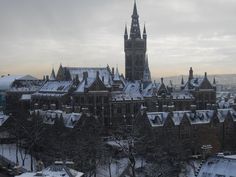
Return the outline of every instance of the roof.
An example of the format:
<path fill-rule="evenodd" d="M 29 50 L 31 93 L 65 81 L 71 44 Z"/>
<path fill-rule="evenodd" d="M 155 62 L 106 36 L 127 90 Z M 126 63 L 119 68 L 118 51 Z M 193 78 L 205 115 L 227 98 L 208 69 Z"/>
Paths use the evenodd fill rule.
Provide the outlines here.
<path fill-rule="evenodd" d="M 184 90 L 193 90 L 193 89 L 201 87 L 201 86 L 204 81 L 208 81 L 210 83 L 207 77 L 206 76 L 204 77 L 199 77 L 193 78 L 189 80 L 185 83 Z"/>
<path fill-rule="evenodd" d="M 57 177 L 61 176 L 66 177 L 82 177 L 83 175 L 83 173 L 77 171 L 69 168 L 62 164 L 63 165 L 54 164 L 56 165 L 52 165 L 44 169 L 40 172 L 30 172 L 24 173 L 18 176 L 19 177 L 34 177 L 38 176 L 47 177 Z"/>
<path fill-rule="evenodd" d="M 11 76 L 5 76 L 0 78 L 0 90 L 8 90 L 13 82 L 16 81 L 14 80 L 20 78 L 23 76 L 15 76 L 9 75 Z"/>
<path fill-rule="evenodd" d="M 151 126 L 154 127 L 156 127 L 163 126 L 168 116 L 172 119 L 174 124 L 176 125 L 180 125 L 182 120 L 184 117 L 185 115 L 188 120 L 189 120 L 190 124 L 205 124 L 210 123 L 213 118 L 215 118 L 214 116 L 215 111 L 213 110 L 196 110 L 196 112 L 188 111 L 183 111 L 163 112 L 147 112 L 147 117 Z M 218 109 L 216 114 L 219 121 L 220 122 L 224 122 L 224 121 L 228 115 L 229 114 L 231 114 L 234 121 L 236 121 L 236 111 L 232 109 Z"/>
<path fill-rule="evenodd" d="M 140 91 L 140 82 L 136 81 L 137 82 L 130 82 L 126 84 L 124 89 L 125 90 L 121 91 L 112 92 L 112 100 L 114 101 L 131 100 L 143 100 L 143 97 Z"/>
<path fill-rule="evenodd" d="M 31 114 L 36 113 L 34 114 L 39 114 L 45 124 L 49 124 L 53 125 L 54 124 L 56 119 L 62 117 L 64 122 L 65 127 L 69 128 L 73 128 L 80 119 L 82 117 L 82 113 L 67 113 L 60 110 L 48 110 L 44 111 L 40 109 L 38 110 L 34 110 L 36 111 L 31 112 Z"/>
<path fill-rule="evenodd" d="M 55 93 L 64 93 L 68 92 L 71 87 L 73 83 L 72 81 L 47 81 L 42 87 L 39 91 L 40 92 Z"/>
<path fill-rule="evenodd" d="M 142 91 L 142 95 L 145 97 L 151 97 L 157 95 L 157 93 L 159 90 L 161 86 L 161 83 L 157 83 L 153 82 L 155 83 L 151 83 Z"/>
<path fill-rule="evenodd" d="M 2 126 L 6 121 L 6 120 L 10 117 L 4 114 L 2 113 L 4 112 L 0 112 L 0 126 Z"/>
<path fill-rule="evenodd" d="M 198 177 L 214 176 L 231 177 L 235 177 L 236 175 L 236 156 L 234 155 L 232 156 L 225 156 L 221 157 L 217 156 L 218 157 L 212 157 L 207 160 L 202 166 L 198 175 Z"/>
<path fill-rule="evenodd" d="M 31 79 L 28 77 L 24 77 L 25 79 L 20 78 L 20 79 L 15 80 L 11 85 L 10 90 L 9 88 L 9 92 L 35 92 L 39 90 L 41 88 L 45 81 L 36 79 L 34 80 L 35 79 Z M 30 80 L 24 80 L 28 78 Z"/>
<path fill-rule="evenodd" d="M 83 79 L 83 73 L 86 72 L 88 73 L 88 78 L 92 79 L 96 78 L 97 74 L 98 71 L 99 75 L 100 80 L 104 80 L 104 85 L 108 87 L 110 87 L 111 83 L 110 83 L 112 80 L 112 76 L 108 68 L 108 67 L 91 67 L 85 68 L 87 67 L 65 67 L 70 73 L 72 79 L 76 78 L 76 75 L 78 75 L 78 78 L 81 82 Z"/>

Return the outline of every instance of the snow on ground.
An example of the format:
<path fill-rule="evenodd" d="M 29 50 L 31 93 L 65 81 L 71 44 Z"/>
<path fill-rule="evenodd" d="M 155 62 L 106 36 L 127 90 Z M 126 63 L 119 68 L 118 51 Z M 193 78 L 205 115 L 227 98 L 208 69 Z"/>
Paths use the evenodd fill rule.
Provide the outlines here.
<path fill-rule="evenodd" d="M 111 172 L 111 176 L 114 177 L 119 177 L 126 169 L 128 165 L 128 160 L 127 158 L 124 158 L 120 159 L 112 159 L 111 165 L 110 166 Z M 109 171 L 109 165 L 105 164 L 106 165 L 99 166 L 97 170 L 97 177 L 108 177 L 110 176 Z"/>
<path fill-rule="evenodd" d="M 16 163 L 16 145 L 14 144 L 0 144 L 0 155 L 13 162 Z M 25 163 L 23 166 L 21 155 L 22 154 L 23 154 L 23 158 L 24 157 L 24 153 L 25 154 L 23 149 L 20 149 L 22 153 L 21 153 L 19 151 L 18 156 L 19 162 L 19 166 L 21 166 L 25 169 L 29 171 L 31 170 L 31 156 L 28 154 L 26 154 Z M 36 164 L 36 162 L 34 158 L 33 158 L 33 169 L 35 169 L 35 165 L 34 164 Z"/>
<path fill-rule="evenodd" d="M 184 168 L 182 168 L 181 173 L 180 172 L 179 177 L 195 177 L 194 171 L 198 169 L 200 164 L 200 160 L 192 160 L 187 163 L 185 161 L 184 166 Z"/>

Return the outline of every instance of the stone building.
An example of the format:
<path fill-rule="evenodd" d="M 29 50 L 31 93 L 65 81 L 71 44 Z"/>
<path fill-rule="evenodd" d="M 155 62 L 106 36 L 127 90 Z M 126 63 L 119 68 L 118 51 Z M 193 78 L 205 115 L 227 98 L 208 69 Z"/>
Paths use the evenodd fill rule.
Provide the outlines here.
<path fill-rule="evenodd" d="M 236 130 L 236 108 L 234 104 L 234 108 L 230 109 L 201 110 L 194 109 L 187 111 L 179 111 L 157 112 L 150 112 L 143 110 L 138 114 L 137 119 L 148 126 L 152 132 L 155 140 L 154 142 L 158 145 L 167 146 L 175 146 L 179 143 L 181 143 L 182 148 L 190 155 L 202 153 L 202 146 L 207 145 L 211 145 L 212 149 L 212 152 L 218 152 L 228 150 L 232 150 L 236 148 L 235 140 Z"/>
<path fill-rule="evenodd" d="M 135 1 L 134 5 L 130 30 L 130 34 L 128 37 L 127 26 L 125 27 L 124 40 L 125 61 L 125 78 L 132 81 L 135 80 L 144 80 L 142 79 L 148 80 L 146 79 L 151 80 L 150 78 L 151 78 L 148 66 L 148 62 L 146 57 L 147 43 L 147 38 L 146 29 L 144 25 L 142 39 L 141 36 L 139 21 L 139 16 L 137 10 L 136 2 Z"/>

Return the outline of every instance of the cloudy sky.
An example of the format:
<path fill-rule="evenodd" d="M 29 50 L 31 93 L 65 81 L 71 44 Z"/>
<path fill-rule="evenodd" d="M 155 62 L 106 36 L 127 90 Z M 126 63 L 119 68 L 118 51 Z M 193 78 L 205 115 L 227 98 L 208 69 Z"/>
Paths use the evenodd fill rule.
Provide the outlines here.
<path fill-rule="evenodd" d="M 111 66 L 118 66 L 121 72 L 124 72 L 124 58 L 123 39 L 124 27 L 126 23 L 130 27 L 133 4 L 133 0 L 0 0 L 0 74 L 30 74 L 40 77 L 45 74 L 49 74 L 52 67 L 57 70 L 60 63 L 65 66 L 105 66 L 108 64 Z M 143 29 L 144 22 L 147 27 L 149 64 L 153 76 L 156 77 L 187 74 L 190 66 L 194 68 L 195 73 L 201 74 L 207 70 L 209 74 L 226 73 L 235 73 L 236 59 L 236 0 L 137 0 L 138 11 L 140 18 L 140 24 Z"/>

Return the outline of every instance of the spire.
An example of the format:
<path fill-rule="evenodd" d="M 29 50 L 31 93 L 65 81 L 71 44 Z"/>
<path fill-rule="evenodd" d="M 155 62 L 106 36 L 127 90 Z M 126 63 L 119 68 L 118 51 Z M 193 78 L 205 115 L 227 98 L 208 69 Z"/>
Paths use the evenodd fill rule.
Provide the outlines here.
<path fill-rule="evenodd" d="M 182 75 L 181 84 L 182 85 L 184 85 L 184 79 Z"/>
<path fill-rule="evenodd" d="M 127 25 L 125 25 L 125 26 L 124 39 L 127 40 L 128 38 Z"/>
<path fill-rule="evenodd" d="M 143 39 L 146 39 L 147 38 L 146 29 L 145 25 L 144 24 L 143 35 Z"/>
<path fill-rule="evenodd" d="M 114 80 L 115 81 L 119 81 L 120 79 L 119 70 L 118 72 L 118 67 L 116 67 L 116 71 L 114 77 L 113 81 Z"/>
<path fill-rule="evenodd" d="M 133 13 L 131 17 L 132 17 L 132 20 L 130 32 L 130 38 L 133 39 L 139 38 L 140 40 L 141 36 L 139 22 L 138 18 L 139 20 L 139 18 L 137 10 L 136 1 L 134 3 Z"/>
<path fill-rule="evenodd" d="M 193 79 L 193 71 L 192 67 L 190 67 L 189 74 L 189 80 Z"/>
<path fill-rule="evenodd" d="M 143 76 L 143 81 L 146 82 L 151 82 L 151 75 L 148 62 L 148 55 L 146 55 L 145 58 L 145 62 Z"/>
<path fill-rule="evenodd" d="M 213 85 L 216 85 L 216 81 L 215 76 L 213 80 Z"/>
<path fill-rule="evenodd" d="M 52 70 L 49 80 L 56 80 L 55 71 L 54 73 L 54 68 L 52 68 Z"/>
<path fill-rule="evenodd" d="M 133 16 L 139 17 L 138 16 L 136 3 L 136 0 L 134 0 L 134 5 L 132 17 L 133 19 Z"/>

